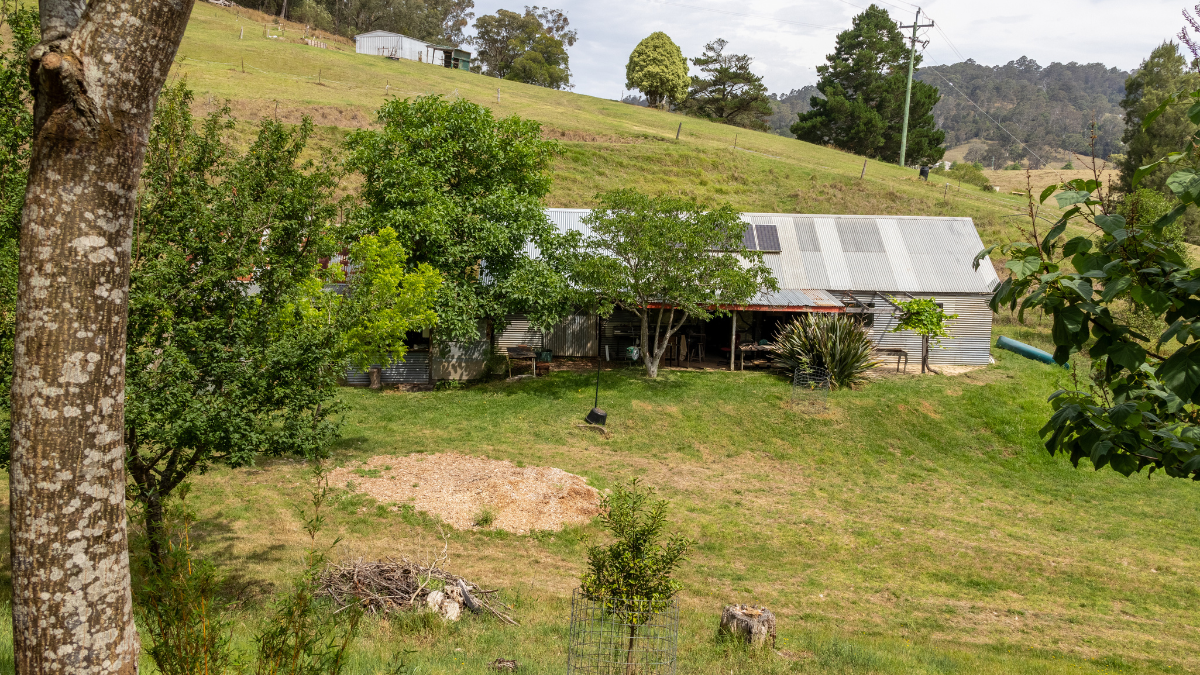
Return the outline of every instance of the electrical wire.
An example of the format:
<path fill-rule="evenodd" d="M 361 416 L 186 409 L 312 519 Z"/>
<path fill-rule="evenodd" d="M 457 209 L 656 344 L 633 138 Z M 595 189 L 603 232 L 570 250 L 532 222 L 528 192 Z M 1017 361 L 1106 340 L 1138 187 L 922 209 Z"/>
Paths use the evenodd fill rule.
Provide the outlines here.
<path fill-rule="evenodd" d="M 688 9 L 717 13 L 726 15 L 761 19 L 786 24 L 812 28 L 832 30 L 843 30 L 844 26 L 826 26 L 801 22 L 787 20 L 753 14 L 736 12 L 712 8 L 694 6 L 673 2 L 666 0 L 654 0 L 658 4 L 663 4 Z"/>
<path fill-rule="evenodd" d="M 1043 167 L 1048 164 L 1027 145 L 1010 132 L 990 115 L 980 106 L 964 93 L 953 83 L 934 68 L 942 66 L 936 63 L 926 70 L 934 73 L 966 100 L 970 103 L 983 115 L 1038 160 Z"/>

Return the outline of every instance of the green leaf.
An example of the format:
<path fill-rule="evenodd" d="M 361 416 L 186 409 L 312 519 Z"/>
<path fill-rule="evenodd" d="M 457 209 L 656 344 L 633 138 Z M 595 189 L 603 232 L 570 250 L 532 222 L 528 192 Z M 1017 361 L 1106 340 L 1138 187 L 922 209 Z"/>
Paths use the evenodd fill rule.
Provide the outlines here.
<path fill-rule="evenodd" d="M 1200 124 L 1200 101 L 1190 106 L 1187 112 L 1188 119 L 1194 124 Z"/>
<path fill-rule="evenodd" d="M 1200 363 L 1197 362 L 1195 349 L 1181 348 L 1167 359 L 1156 371 L 1156 375 L 1163 385 L 1181 399 L 1189 400 L 1200 384 Z"/>
<path fill-rule="evenodd" d="M 1137 370 L 1145 361 L 1146 357 L 1146 350 L 1136 343 L 1120 341 L 1113 345 L 1109 350 L 1108 355 L 1112 361 L 1132 372 Z"/>
<path fill-rule="evenodd" d="M 1060 208 L 1066 208 L 1071 205 L 1085 202 L 1091 197 L 1090 193 L 1081 191 L 1066 191 L 1054 196 Z"/>
<path fill-rule="evenodd" d="M 1151 164 L 1144 166 L 1138 168 L 1135 172 L 1132 179 L 1132 186 L 1136 189 L 1141 180 L 1147 175 L 1153 172 L 1162 162 L 1162 159 Z"/>
<path fill-rule="evenodd" d="M 1142 126 L 1143 131 L 1147 130 L 1152 123 L 1162 114 L 1164 113 L 1169 106 L 1175 102 L 1175 97 L 1172 95 L 1166 98 L 1159 106 L 1152 111 L 1143 119 Z"/>
<path fill-rule="evenodd" d="M 1040 269 L 1042 262 L 1041 257 L 1030 256 L 1029 257 L 1019 258 L 1008 261 L 1005 265 L 1008 269 L 1012 270 L 1015 278 L 1022 279 L 1035 273 Z"/>
<path fill-rule="evenodd" d="M 1062 279 L 1061 285 L 1074 291 L 1086 300 L 1091 300 L 1094 292 L 1092 286 L 1091 281 L 1087 279 Z"/>
<path fill-rule="evenodd" d="M 1058 221 L 1047 234 L 1044 238 L 1041 245 L 1042 250 L 1046 255 L 1050 255 L 1051 248 L 1055 240 L 1064 232 L 1067 225 L 1067 219 L 1063 218 Z"/>
<path fill-rule="evenodd" d="M 1071 257 L 1078 254 L 1087 252 L 1092 248 L 1092 243 L 1089 238 L 1081 236 L 1077 236 L 1066 242 L 1062 250 L 1063 257 Z"/>
<path fill-rule="evenodd" d="M 1055 184 L 1047 187 L 1043 190 L 1041 194 L 1039 199 L 1039 203 L 1044 203 L 1055 191 L 1059 189 L 1059 184 Z"/>
<path fill-rule="evenodd" d="M 1102 303 L 1106 304 L 1110 302 L 1119 294 L 1125 290 L 1132 284 L 1133 278 L 1129 276 L 1121 276 L 1106 283 L 1100 299 Z"/>
<path fill-rule="evenodd" d="M 1125 229 L 1127 224 L 1125 217 L 1120 215 L 1100 215 L 1095 218 L 1096 225 L 1110 235 L 1119 230 Z"/>
<path fill-rule="evenodd" d="M 1166 185 L 1170 189 L 1177 195 L 1183 194 L 1188 191 L 1190 187 L 1200 179 L 1195 170 L 1191 169 L 1183 169 L 1173 173 L 1166 181 Z"/>
<path fill-rule="evenodd" d="M 1180 204 L 1166 214 L 1157 219 L 1151 226 L 1152 231 L 1159 234 L 1167 227 L 1171 225 L 1182 215 L 1186 212 L 1188 204 Z"/>
<path fill-rule="evenodd" d="M 978 270 L 981 262 L 989 256 L 992 251 L 999 247 L 996 244 L 978 252 L 973 260 L 972 267 L 973 270 Z"/>

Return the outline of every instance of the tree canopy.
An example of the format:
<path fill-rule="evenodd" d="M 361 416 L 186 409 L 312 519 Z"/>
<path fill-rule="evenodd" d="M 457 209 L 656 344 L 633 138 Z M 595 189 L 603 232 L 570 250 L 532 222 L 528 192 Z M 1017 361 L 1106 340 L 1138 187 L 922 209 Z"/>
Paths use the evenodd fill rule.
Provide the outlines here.
<path fill-rule="evenodd" d="M 434 324 L 431 308 L 439 277 L 428 267 L 409 270 L 393 232 L 364 237 L 350 249 L 364 259 L 344 295 L 323 290 L 337 270 L 322 274 L 320 263 L 348 244 L 346 229 L 335 225 L 337 177 L 330 165 L 300 160 L 313 126 L 308 119 L 294 129 L 267 119 L 246 153 L 238 154 L 221 138 L 234 124 L 227 107 L 207 116 L 197 130 L 190 111 L 192 94 L 182 81 L 164 91 L 151 132 L 134 243 L 130 296 L 125 438 L 132 498 L 144 505 L 152 549 L 157 546 L 164 499 L 190 476 L 215 464 L 246 465 L 261 455 L 319 456 L 336 434 L 334 388 L 348 358 L 361 362 L 383 351 L 400 351 L 405 330 Z"/>
<path fill-rule="evenodd" d="M 687 98 L 682 107 L 690 114 L 750 129 L 767 130 L 766 118 L 772 114 L 771 103 L 761 77 L 751 71 L 752 58 L 746 55 L 725 54 L 724 50 L 728 43 L 721 38 L 707 44 L 701 56 L 692 59 L 692 64 L 699 68 L 703 75 L 693 76 Z"/>
<path fill-rule="evenodd" d="M 1126 146 L 1123 160 L 1120 164 L 1120 187 L 1127 192 L 1131 190 L 1134 176 L 1138 168 L 1180 148 L 1196 131 L 1196 126 L 1181 107 L 1171 107 L 1165 110 L 1147 126 L 1143 126 L 1148 116 L 1173 94 L 1200 86 L 1200 74 L 1188 71 L 1184 57 L 1175 42 L 1165 42 L 1158 46 L 1125 83 L 1125 96 L 1119 103 L 1125 114 L 1125 132 L 1121 139 Z M 1141 187 L 1167 192 L 1166 182 L 1172 172 L 1168 167 L 1163 166 L 1141 178 Z"/>
<path fill-rule="evenodd" d="M 467 27 L 473 17 L 474 0 L 237 0 L 239 5 L 307 24 L 317 29 L 348 37 L 374 30 L 384 30 L 398 33 L 422 40 L 457 46 L 464 43 L 463 29 Z"/>
<path fill-rule="evenodd" d="M 1090 155 L 1092 151 L 1092 121 L 1096 123 L 1096 155 L 1102 158 L 1121 151 L 1121 136 L 1124 130 L 1119 104 L 1125 91 L 1125 80 L 1131 73 L 1099 63 L 1051 63 L 1044 67 L 1033 59 L 1023 56 L 1002 65 L 988 66 L 969 60 L 947 65 L 926 66 L 914 74 L 915 79 L 941 88 L 943 95 L 932 110 L 939 129 L 946 133 L 946 147 L 952 147 L 971 142 L 971 155 L 965 159 L 999 167 L 1027 158 L 1036 162 L 1025 146 L 1042 156 L 1067 152 Z M 1019 137 L 1024 146 L 1006 133 L 1005 128 Z"/>
<path fill-rule="evenodd" d="M 778 284 L 762 260 L 762 252 L 746 250 L 743 238 L 746 226 L 737 211 L 727 204 L 710 210 L 690 199 L 668 196 L 651 197 L 626 188 L 597 196 L 599 205 L 583 218 L 592 231 L 578 243 L 579 253 L 573 268 L 573 281 L 581 296 L 593 297 L 602 315 L 608 316 L 616 306 L 638 315 L 645 366 L 649 377 L 656 377 L 659 363 L 670 339 L 689 318 L 706 320 L 717 314 L 727 314 L 725 307 L 742 305 L 764 289 L 776 289 Z"/>
<path fill-rule="evenodd" d="M 494 15 L 481 16 L 475 22 L 476 35 L 470 41 L 477 48 L 476 63 L 490 76 L 557 89 L 570 87 L 569 58 L 565 49 L 573 45 L 577 38 L 576 31 L 569 28 L 569 20 L 561 10 L 528 6 L 523 14 L 501 9 Z"/>
<path fill-rule="evenodd" d="M 659 107 L 667 102 L 678 103 L 685 99 L 691 82 L 687 60 L 677 45 L 664 32 L 658 31 L 640 41 L 631 54 L 626 67 L 626 88 L 638 90 L 645 94 L 649 107 Z"/>
<path fill-rule="evenodd" d="M 1077 374 L 1072 384 L 1050 396 L 1053 414 L 1041 431 L 1047 450 L 1068 455 L 1073 463 L 1089 460 L 1097 470 L 1108 465 L 1126 476 L 1143 469 L 1164 471 L 1168 476 L 1200 479 L 1200 426 L 1196 415 L 1200 397 L 1200 270 L 1180 256 L 1168 230 L 1200 196 L 1200 133 L 1193 132 L 1178 151 L 1138 169 L 1131 178 L 1132 187 L 1162 166 L 1175 166 L 1166 184 L 1178 199 L 1177 206 L 1146 225 L 1143 217 L 1128 218 L 1119 212 L 1126 205 L 1109 194 L 1100 176 L 1048 186 L 1039 196 L 1042 203 L 1053 196 L 1064 214 L 1046 231 L 1032 202 L 1022 240 L 980 252 L 976 264 L 994 249 L 1009 257 L 1011 276 L 998 287 L 992 300 L 993 309 L 1018 309 L 1022 320 L 1026 311 L 1042 311 L 1053 319 L 1054 360 L 1067 364 L 1073 354 L 1085 351 L 1091 359 L 1089 374 Z M 1168 97 L 1141 119 L 1145 129 L 1174 108 L 1182 109 L 1192 125 L 1200 124 L 1200 90 L 1188 95 Z M 1139 313 L 1161 318 L 1161 329 L 1148 334 L 1141 332 Z M 1086 232 L 1062 241 L 1069 225 L 1088 228 Z M 1088 363 L 1077 359 L 1075 369 Z"/>
<path fill-rule="evenodd" d="M 882 8 L 873 5 L 854 18 L 852 28 L 837 35 L 835 50 L 817 70 L 820 77 L 817 86 L 824 98 L 812 97 L 810 111 L 799 115 L 791 130 L 798 139 L 824 145 L 832 145 L 846 151 L 890 162 L 899 161 L 910 51 L 896 24 Z M 940 98 L 937 87 L 913 80 L 906 157 L 913 163 L 931 163 L 942 159 L 945 133 L 937 129 L 932 111 Z"/>
<path fill-rule="evenodd" d="M 569 299 L 563 290 L 563 239 L 545 217 L 542 200 L 550 188 L 550 162 L 558 151 L 557 143 L 542 139 L 539 123 L 514 117 L 495 119 L 489 109 L 462 99 L 452 101 L 434 96 L 388 101 L 379 109 L 379 130 L 357 130 L 347 139 L 347 166 L 362 175 L 361 205 L 351 213 L 351 223 L 358 232 L 377 232 L 388 226 L 396 231 L 400 245 L 409 253 L 409 265 L 426 263 L 444 276 L 436 304 L 438 341 L 476 341 L 479 319 L 503 320 L 509 314 L 524 313 L 539 327 L 549 328 L 569 311 Z M 531 245 L 540 252 L 535 258 L 525 254 Z"/>

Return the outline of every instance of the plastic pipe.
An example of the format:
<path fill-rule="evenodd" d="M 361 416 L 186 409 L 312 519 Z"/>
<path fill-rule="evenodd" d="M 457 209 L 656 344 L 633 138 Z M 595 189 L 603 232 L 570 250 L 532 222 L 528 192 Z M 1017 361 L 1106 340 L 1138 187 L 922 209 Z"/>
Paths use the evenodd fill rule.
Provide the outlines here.
<path fill-rule="evenodd" d="M 1051 354 L 1021 342 L 1013 340 L 1004 336 L 1000 336 L 996 344 L 997 348 L 1013 352 L 1026 358 L 1048 364 L 1054 365 L 1058 365 Z M 1070 364 L 1061 364 L 1066 368 L 1070 368 Z"/>

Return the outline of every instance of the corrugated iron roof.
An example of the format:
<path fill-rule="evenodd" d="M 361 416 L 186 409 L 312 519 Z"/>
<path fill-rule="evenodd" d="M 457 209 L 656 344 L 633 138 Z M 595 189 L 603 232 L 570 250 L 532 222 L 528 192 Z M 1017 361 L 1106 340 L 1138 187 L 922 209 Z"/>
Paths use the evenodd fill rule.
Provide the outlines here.
<path fill-rule="evenodd" d="M 859 216 L 745 213 L 742 219 L 752 226 L 771 226 L 773 232 L 765 238 L 778 253 L 764 252 L 764 262 L 771 268 L 780 285 L 780 293 L 763 296 L 764 304 L 784 306 L 822 306 L 812 294 L 827 291 L 861 291 L 927 293 L 990 293 L 1000 280 L 987 259 L 974 271 L 972 264 L 974 257 L 984 247 L 971 218 L 888 216 Z M 575 230 L 589 236 L 591 230 L 580 221 L 589 212 L 584 209 L 547 209 L 548 218 L 562 230 Z M 834 306 L 842 305 L 828 293 L 823 293 Z"/>

